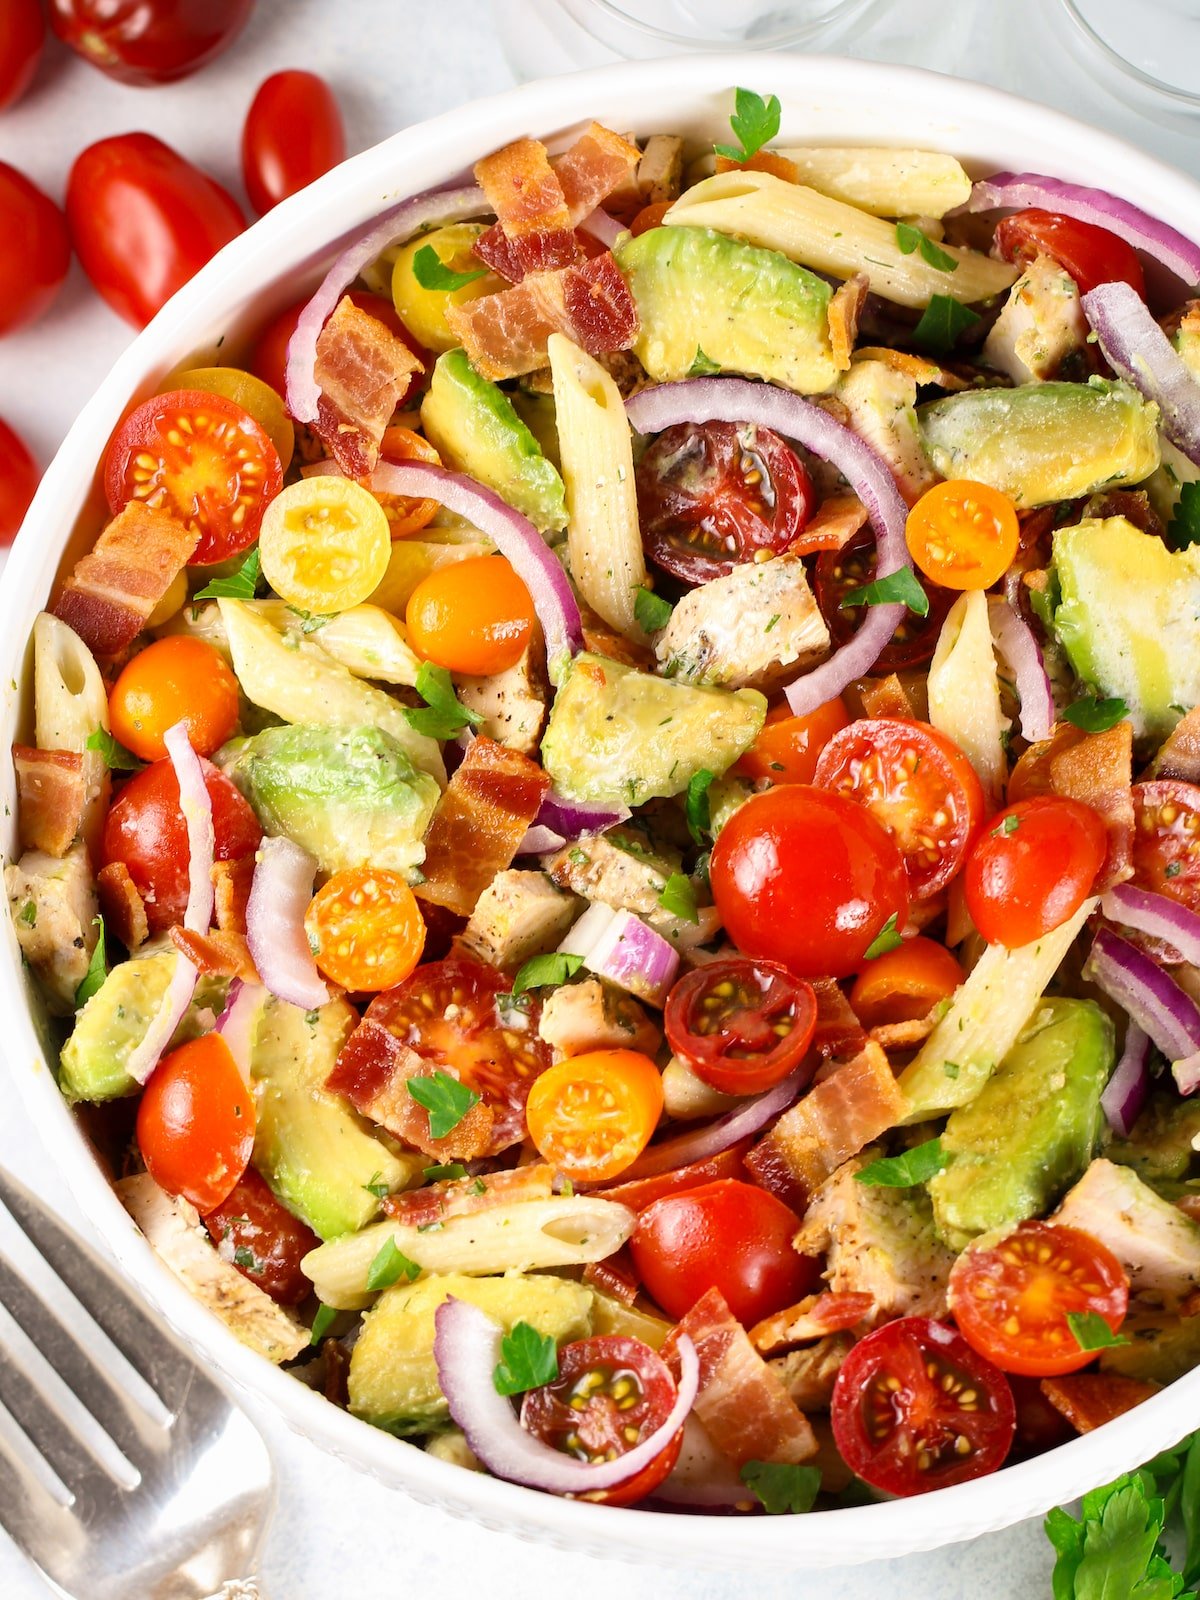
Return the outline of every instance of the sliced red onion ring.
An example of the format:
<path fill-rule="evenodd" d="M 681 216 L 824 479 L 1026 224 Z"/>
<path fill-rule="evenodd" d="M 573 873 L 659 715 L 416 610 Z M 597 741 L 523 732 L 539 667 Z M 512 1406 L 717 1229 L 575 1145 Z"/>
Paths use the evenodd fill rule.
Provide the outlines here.
<path fill-rule="evenodd" d="M 250 1067 L 253 1045 L 260 1015 L 267 996 L 265 985 L 233 978 L 227 993 L 225 1007 L 215 1023 L 214 1031 L 222 1035 L 246 1083 L 250 1085 L 251 1073 Z"/>
<path fill-rule="evenodd" d="M 209 931 L 214 905 L 214 889 L 212 874 L 215 852 L 215 836 L 211 798 L 208 792 L 200 759 L 192 746 L 185 721 L 179 721 L 164 733 L 164 743 L 179 785 L 181 810 L 186 824 L 189 852 L 189 890 L 183 925 L 188 930 L 203 934 Z"/>
<path fill-rule="evenodd" d="M 677 972 L 680 956 L 672 944 L 632 912 L 597 901 L 593 903 L 563 939 L 558 951 L 580 957 L 585 968 L 652 1005 L 662 1007 Z"/>
<path fill-rule="evenodd" d="M 883 578 L 910 564 L 905 537 L 907 509 L 885 460 L 859 437 L 817 405 L 775 385 L 734 378 L 696 378 L 645 389 L 625 402 L 628 418 L 638 433 L 655 433 L 684 422 L 724 421 L 756 424 L 775 430 L 836 467 L 865 505 L 875 533 L 878 553 L 876 577 Z M 906 610 L 900 603 L 873 605 L 855 635 L 828 660 L 787 687 L 786 696 L 793 714 L 806 715 L 842 692 L 854 680 L 870 671 L 898 627 Z"/>
<path fill-rule="evenodd" d="M 1154 937 L 1178 951 L 1180 960 L 1200 967 L 1200 915 L 1168 896 L 1127 883 L 1121 883 L 1106 892 L 1101 901 L 1101 910 L 1108 919 Z"/>
<path fill-rule="evenodd" d="M 1152 316 L 1145 302 L 1127 282 L 1112 282 L 1100 285 L 1082 297 L 1082 307 L 1109 364 L 1159 408 L 1162 431 L 1194 464 L 1200 465 L 1200 385 Z"/>
<path fill-rule="evenodd" d="M 1127 201 L 1104 190 L 1074 184 L 1040 174 L 1003 172 L 976 183 L 963 211 L 981 212 L 999 209 L 1047 209 L 1108 230 L 1162 264 L 1189 286 L 1200 283 L 1200 246 L 1175 229 Z"/>
<path fill-rule="evenodd" d="M 1056 711 L 1049 679 L 1038 644 L 1031 630 L 1008 601 L 997 596 L 989 596 L 988 607 L 991 630 L 997 651 L 1011 673 L 1020 705 L 1020 725 L 1022 736 L 1032 743 L 1050 738 L 1056 718 Z"/>
<path fill-rule="evenodd" d="M 544 826 L 562 835 L 565 842 L 572 842 L 586 835 L 600 833 L 628 819 L 631 813 L 628 807 L 604 808 L 593 803 L 568 800 L 550 790 L 543 801 L 535 820 L 536 824 Z"/>
<path fill-rule="evenodd" d="M 1148 1066 L 1150 1039 L 1132 1019 L 1128 1024 L 1122 1055 L 1101 1097 L 1101 1107 L 1111 1128 L 1121 1137 L 1128 1137 L 1149 1093 L 1149 1075 Z"/>
<path fill-rule="evenodd" d="M 329 992 L 314 963 L 303 924 L 304 915 L 310 901 L 317 863 L 305 850 L 286 837 L 264 838 L 259 848 L 246 912 L 248 949 L 264 986 L 277 998 L 308 1010 L 317 1008 L 329 1002 Z"/>
<path fill-rule="evenodd" d="M 442 191 L 427 191 L 413 197 L 381 216 L 371 228 L 338 256 L 302 312 L 288 346 L 286 380 L 288 410 L 297 421 L 312 423 L 317 419 L 320 391 L 314 376 L 317 340 L 325 323 L 336 308 L 345 290 L 358 278 L 362 270 L 391 245 L 406 241 L 421 229 L 463 220 L 487 212 L 487 202 L 482 190 L 473 185 Z"/>
<path fill-rule="evenodd" d="M 187 1012 L 194 994 L 199 975 L 192 963 L 180 953 L 176 953 L 174 970 L 165 995 L 143 1038 L 132 1052 L 126 1064 L 127 1073 L 139 1084 L 146 1083 Z"/>
<path fill-rule="evenodd" d="M 598 240 L 609 249 L 613 248 L 622 234 L 628 231 L 627 227 L 619 222 L 601 207 L 597 207 L 578 224 L 580 228 Z"/>
<path fill-rule="evenodd" d="M 527 831 L 517 851 L 517 855 L 539 855 L 548 854 L 560 850 L 567 842 L 563 836 L 542 825 L 534 824 Z"/>
<path fill-rule="evenodd" d="M 1188 994 L 1146 954 L 1106 927 L 1098 930 L 1083 972 L 1116 1001 L 1172 1062 L 1187 1063 L 1200 1052 L 1200 1010 Z"/>
<path fill-rule="evenodd" d="M 496 1391 L 493 1374 L 500 1360 L 504 1329 L 479 1308 L 450 1295 L 436 1311 L 434 1351 L 439 1383 L 455 1423 L 461 1428 L 473 1453 L 495 1477 L 558 1494 L 582 1494 L 624 1483 L 653 1462 L 681 1428 L 694 1403 L 698 1386 L 698 1362 L 693 1342 L 684 1334 L 677 1344 L 680 1377 L 676 1400 L 664 1422 L 641 1442 L 616 1459 L 595 1463 L 581 1461 L 544 1443 L 522 1427 L 509 1399 Z"/>

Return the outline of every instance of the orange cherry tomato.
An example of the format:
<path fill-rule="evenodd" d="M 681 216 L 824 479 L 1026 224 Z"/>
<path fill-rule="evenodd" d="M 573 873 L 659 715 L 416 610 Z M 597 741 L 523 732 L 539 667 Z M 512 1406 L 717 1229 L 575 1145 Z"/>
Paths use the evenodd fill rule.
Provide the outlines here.
<path fill-rule="evenodd" d="M 137 1113 L 137 1141 L 151 1176 L 168 1194 L 185 1198 L 204 1215 L 222 1204 L 245 1172 L 253 1148 L 255 1129 L 255 1100 L 222 1036 L 211 1032 L 178 1048 L 160 1062 L 144 1089 Z"/>
<path fill-rule="evenodd" d="M 1107 833 L 1100 815 L 1081 802 L 1057 796 L 1037 796 L 1010 807 L 993 817 L 977 838 L 965 866 L 962 880 L 967 909 L 979 933 L 987 942 L 1012 947 L 1026 945 L 1067 921 L 1085 902 L 1107 853 Z"/>
<path fill-rule="evenodd" d="M 143 761 L 155 761 L 167 754 L 163 735 L 178 721 L 185 721 L 192 746 L 201 755 L 209 755 L 230 738 L 238 721 L 238 683 L 229 665 L 212 645 L 201 639 L 180 635 L 155 641 L 125 665 L 111 692 L 109 705 L 111 730 L 116 738 Z"/>
<path fill-rule="evenodd" d="M 803 716 L 794 716 L 785 702 L 768 713 L 765 724 L 753 743 L 735 765 L 734 772 L 740 776 L 773 784 L 799 783 L 810 784 L 814 781 L 817 760 L 826 743 L 851 720 L 841 699 L 835 698 Z"/>
<path fill-rule="evenodd" d="M 662 225 L 664 219 L 674 202 L 655 202 L 643 207 L 633 219 L 630 225 L 630 234 L 635 237 Z"/>
<path fill-rule="evenodd" d="M 531 1088 L 526 1108 L 529 1133 L 540 1154 L 570 1179 L 597 1183 L 614 1177 L 629 1167 L 645 1147 L 658 1123 L 663 1107 L 662 1081 L 657 1068 L 651 1058 L 630 1049 L 598 1050 L 568 1059 L 540 1074 Z"/>
<path fill-rule="evenodd" d="M 952 480 L 935 485 L 916 502 L 907 517 L 906 541 L 914 562 L 927 577 L 943 587 L 958 590 L 987 589 L 1001 578 L 1016 556 L 1020 531 L 1016 508 L 1008 496 L 986 485 L 967 480 Z"/>
<path fill-rule="evenodd" d="M 932 939 L 917 936 L 867 963 L 856 980 L 850 994 L 851 1006 L 865 1028 L 925 1018 L 935 1004 L 951 995 L 963 981 L 965 975 L 959 963 L 950 951 Z"/>
<path fill-rule="evenodd" d="M 449 670 L 474 675 L 496 674 L 515 666 L 526 649 L 534 623 L 534 609 L 527 589 L 505 558 L 497 554 L 455 562 L 438 569 L 420 583 L 410 598 L 405 615 L 410 643 L 420 656 Z"/>
<path fill-rule="evenodd" d="M 415 970 L 424 948 L 426 929 L 420 908 L 404 877 L 397 872 L 359 867 L 334 873 L 311 901 L 305 916 L 305 927 L 316 965 L 335 983 L 348 990 L 377 992 L 400 984 Z"/>
<path fill-rule="evenodd" d="M 391 537 L 394 541 L 417 532 L 431 521 L 440 506 L 434 499 L 417 499 L 373 490 L 388 520 Z M 441 465 L 440 456 L 432 444 L 406 426 L 394 425 L 386 429 L 380 447 L 381 460 L 385 463 L 400 464 L 411 461 Z"/>

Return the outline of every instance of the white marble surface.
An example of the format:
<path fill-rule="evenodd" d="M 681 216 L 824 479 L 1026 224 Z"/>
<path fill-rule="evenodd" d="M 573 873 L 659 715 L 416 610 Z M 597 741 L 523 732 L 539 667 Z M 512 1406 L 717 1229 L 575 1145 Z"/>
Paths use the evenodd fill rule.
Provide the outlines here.
<path fill-rule="evenodd" d="M 122 89 L 58 50 L 44 64 L 32 94 L 0 121 L 0 154 L 59 197 L 76 150 L 101 135 L 146 128 L 176 145 L 240 193 L 237 135 L 253 90 L 267 73 L 286 66 L 312 67 L 329 77 L 345 108 L 351 148 L 363 148 L 396 128 L 512 82 L 498 48 L 488 0 L 260 0 L 249 28 L 232 52 L 197 77 L 165 90 Z M 267 1538 L 262 1571 L 271 1600 L 378 1600 L 403 1592 L 463 1593 L 473 1584 L 498 1597 L 570 1594 L 576 1600 L 608 1600 L 616 1584 L 627 1600 L 730 1600 L 744 1593 L 761 1600 L 793 1600 L 795 1580 L 687 1576 L 601 1564 L 517 1543 L 420 1508 L 300 1443 L 260 1410 L 255 1414 L 273 1450 L 279 1481 L 278 1507 Z M 1102 99 L 1091 86 L 1085 62 L 1047 32 L 1033 49 L 1013 44 L 1044 19 L 1055 0 L 954 0 L 952 15 L 921 0 L 901 0 L 890 9 L 894 53 L 907 60 L 973 72 L 1104 122 L 1194 169 L 1194 133 L 1144 120 L 1129 105 Z M 41 460 L 48 459 L 78 409 L 131 333 L 96 300 L 76 267 L 59 302 L 39 325 L 0 344 L 0 414 L 17 426 Z M 1030 1524 L 961 1548 L 872 1568 L 849 1568 L 814 1579 L 826 1600 L 866 1600 L 885 1588 L 892 1600 L 958 1600 L 967 1594 L 1007 1600 L 1049 1596 L 1049 1553 L 1038 1527 Z M 0 1115 L 0 1160 L 78 1221 L 51 1164 L 21 1112 L 6 1095 Z M 0 1594 L 7 1600 L 37 1600 L 50 1592 L 0 1534 Z M 492 0 L 498 9 L 519 0 Z"/>

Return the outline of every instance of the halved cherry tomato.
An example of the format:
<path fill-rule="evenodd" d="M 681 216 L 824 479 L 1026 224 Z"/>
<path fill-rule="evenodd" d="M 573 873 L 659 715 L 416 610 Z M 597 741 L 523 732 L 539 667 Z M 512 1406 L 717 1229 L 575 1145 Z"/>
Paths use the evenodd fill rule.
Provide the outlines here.
<path fill-rule="evenodd" d="M 711 422 L 673 426 L 656 437 L 635 469 L 642 536 L 651 561 L 685 581 L 696 585 L 730 572 L 736 564 L 754 559 L 758 553 L 780 554 L 804 528 L 816 504 L 810 474 L 790 447 L 772 430 L 748 424 Z"/>
<path fill-rule="evenodd" d="M 928 724 L 901 719 L 880 718 L 857 720 L 828 742 L 817 761 L 816 784 L 864 805 L 890 833 L 902 853 L 911 898 L 925 900 L 940 891 L 960 869 L 984 815 L 985 803 L 981 785 L 965 754 L 950 739 Z"/>
<path fill-rule="evenodd" d="M 734 958 L 707 963 L 682 977 L 672 988 L 664 1012 L 664 1025 L 671 1048 L 705 1082 L 724 1094 L 753 1095 L 773 1086 L 798 1067 L 809 1048 L 817 1021 L 817 1002 L 812 986 L 773 963 Z"/>
<path fill-rule="evenodd" d="M 536 619 L 528 590 L 504 556 L 494 555 L 450 563 L 432 572 L 412 593 L 405 612 L 410 645 L 425 659 L 454 672 L 483 676 L 504 671 L 518 664 L 527 646 Z"/>
<path fill-rule="evenodd" d="M 1021 533 L 1016 508 L 1009 497 L 985 484 L 955 479 L 937 484 L 923 494 L 909 511 L 906 523 L 906 542 L 915 565 L 933 582 L 951 590 L 988 589 L 1002 577 L 1015 557 Z"/>
<path fill-rule="evenodd" d="M 448 309 L 463 307 L 486 294 L 509 288 L 507 281 L 492 271 L 485 271 L 472 247 L 485 230 L 485 224 L 462 222 L 441 227 L 417 236 L 399 249 L 393 262 L 390 287 L 394 310 L 410 331 L 408 337 L 438 354 L 457 347 L 462 343 L 447 321 Z M 426 288 L 417 276 L 416 258 L 425 249 L 431 250 L 441 265 L 456 276 L 465 275 L 469 280 L 452 289 Z"/>
<path fill-rule="evenodd" d="M 754 1184 L 727 1178 L 660 1199 L 642 1210 L 629 1244 L 637 1270 L 651 1298 L 673 1319 L 682 1318 L 701 1296 L 714 1287 L 721 1292 L 735 1317 L 748 1326 L 799 1300 L 816 1285 L 820 1263 L 795 1251 L 792 1241 L 800 1225 L 799 1217 L 785 1203 Z"/>
<path fill-rule="evenodd" d="M 892 837 L 866 808 L 840 794 L 804 785 L 785 785 L 751 797 L 722 828 L 711 855 L 710 876 L 714 897 L 729 937 L 749 957 L 780 962 L 798 977 L 848 976 L 860 967 L 870 946 L 892 917 L 898 930 L 907 919 L 908 900 L 903 859 Z"/>
<path fill-rule="evenodd" d="M 70 263 L 71 250 L 66 221 L 54 201 L 13 166 L 0 162 L 0 336 L 33 322 L 45 312 L 59 292 Z"/>
<path fill-rule="evenodd" d="M 1128 1307 L 1128 1279 L 1119 1261 L 1105 1245 L 1080 1229 L 1037 1221 L 1023 1222 L 992 1246 L 976 1245 L 965 1250 L 956 1261 L 949 1279 L 949 1305 L 964 1339 L 1002 1370 L 1039 1378 L 1075 1372 L 1093 1361 L 1096 1352 L 1081 1347 L 1067 1319 L 1071 1314 L 1092 1314 L 1101 1318 L 1114 1334 L 1120 1329 Z"/>
<path fill-rule="evenodd" d="M 55 34 L 85 60 L 119 82 L 138 86 L 174 82 L 191 74 L 224 50 L 240 31 L 252 9 L 254 0 L 49 0 L 50 20 Z"/>
<path fill-rule="evenodd" d="M 1200 911 L 1200 788 L 1179 780 L 1161 779 L 1132 785 L 1135 820 L 1133 848 L 1134 883 L 1170 897 L 1196 911 Z"/>
<path fill-rule="evenodd" d="M 346 143 L 340 108 L 328 84 L 313 72 L 288 69 L 271 75 L 259 86 L 247 114 L 242 137 L 242 171 L 250 202 L 260 216 L 346 159 Z"/>
<path fill-rule="evenodd" d="M 391 539 L 395 541 L 418 531 L 429 523 L 440 507 L 438 501 L 429 498 L 419 499 L 374 491 L 388 521 Z M 432 444 L 419 434 L 402 425 L 392 425 L 386 429 L 380 447 L 381 460 L 395 464 L 414 461 L 440 465 L 440 456 Z"/>
<path fill-rule="evenodd" d="M 666 214 L 675 202 L 669 201 L 655 202 L 642 208 L 635 216 L 630 224 L 630 232 L 633 237 L 637 237 L 641 234 L 661 225 Z"/>
<path fill-rule="evenodd" d="M 526 1392 L 522 1403 L 520 1424 L 537 1439 L 576 1459 L 597 1464 L 624 1455 L 664 1425 L 679 1393 L 670 1369 L 660 1355 L 637 1338 L 606 1335 L 568 1343 L 559 1352 L 559 1376 L 554 1382 Z M 586 1494 L 583 1498 L 614 1505 L 631 1505 L 649 1495 L 667 1476 L 677 1461 L 682 1441 L 682 1428 L 654 1460 L 622 1485 Z"/>
<path fill-rule="evenodd" d="M 526 1107 L 529 1135 L 541 1155 L 572 1180 L 599 1182 L 615 1177 L 635 1162 L 655 1130 L 663 1110 L 662 1080 L 655 1063 L 640 1052 L 624 1049 L 590 1051 L 559 1063 L 543 1073 L 532 1086 Z"/>
<path fill-rule="evenodd" d="M 874 537 L 865 530 L 853 537 L 840 551 L 825 551 L 818 556 L 814 577 L 814 593 L 835 647 L 845 643 L 856 633 L 863 619 L 862 605 L 842 606 L 842 602 L 849 592 L 863 587 L 873 581 L 877 559 Z M 929 611 L 923 619 L 907 609 L 889 645 L 883 650 L 872 672 L 883 675 L 922 665 L 931 659 L 945 618 L 955 597 L 950 591 L 926 583 Z"/>
<path fill-rule="evenodd" d="M 933 939 L 918 937 L 906 941 L 865 964 L 850 993 L 850 1004 L 864 1026 L 868 1028 L 925 1018 L 936 1003 L 953 994 L 965 977 L 962 967 L 951 952 Z"/>
<path fill-rule="evenodd" d="M 238 367 L 221 367 L 191 368 L 181 373 L 171 387 L 175 389 L 198 390 L 219 395 L 246 411 L 264 429 L 279 455 L 282 470 L 286 473 L 294 455 L 295 430 L 279 393 L 253 374 Z"/>
<path fill-rule="evenodd" d="M 907 1496 L 942 1488 L 987 1474 L 1002 1466 L 1015 1433 L 1015 1405 L 1006 1377 L 949 1327 L 923 1317 L 908 1317 L 882 1325 L 864 1337 L 848 1354 L 835 1382 L 831 1408 L 832 1429 L 838 1449 L 849 1468 L 867 1483 L 885 1493 Z"/>
<path fill-rule="evenodd" d="M 1039 254 L 1050 256 L 1074 279 L 1081 295 L 1103 283 L 1121 281 L 1128 283 L 1144 298 L 1145 294 L 1144 273 L 1136 253 L 1128 243 L 1105 228 L 1046 210 L 1030 209 L 1005 218 L 997 225 L 994 243 L 996 252 L 1002 259 L 1026 266 Z"/>
<path fill-rule="evenodd" d="M 295 331 L 297 322 L 308 301 L 307 296 L 279 312 L 259 334 L 247 361 L 251 371 L 280 395 L 286 397 L 287 347 Z M 347 292 L 353 304 L 381 322 L 416 354 L 427 370 L 431 364 L 429 352 L 410 334 L 389 299 L 365 290 L 353 289 Z M 409 389 L 399 402 L 402 406 L 422 380 L 422 373 L 414 373 Z"/>
<path fill-rule="evenodd" d="M 415 897 L 401 873 L 362 867 L 335 872 L 314 896 L 303 920 L 316 965 L 335 983 L 351 991 L 379 991 L 401 984 L 416 968 L 425 944 L 425 923 Z"/>
<path fill-rule="evenodd" d="M 185 1198 L 203 1215 L 225 1202 L 245 1171 L 253 1148 L 255 1128 L 255 1101 L 223 1037 L 210 1032 L 176 1049 L 160 1061 L 143 1090 L 137 1113 L 137 1142 L 151 1176 L 168 1194 Z"/>
<path fill-rule="evenodd" d="M 1098 814 L 1078 801 L 1052 796 L 1040 796 L 1021 802 L 992 817 L 974 845 L 964 870 L 963 885 L 967 908 L 977 929 L 986 941 L 1013 947 L 1028 944 L 1069 919 L 1083 904 L 1104 861 L 1107 849 L 1107 831 Z"/>
<path fill-rule="evenodd" d="M 263 428 L 245 410 L 220 396 L 199 391 L 179 390 L 152 397 L 128 416 L 115 433 L 105 457 L 105 490 L 114 515 L 134 498 L 171 513 L 201 534 L 189 565 L 209 565 L 239 554 L 255 541 L 266 506 L 281 491 L 282 471 L 278 454 Z"/>
<path fill-rule="evenodd" d="M 163 736 L 176 722 L 185 721 L 191 745 L 201 755 L 210 755 L 231 737 L 239 717 L 238 683 L 228 663 L 212 645 L 198 638 L 177 634 L 153 642 L 131 660 L 121 672 L 111 692 L 109 706 L 112 731 L 116 738 L 143 761 L 156 761 L 167 754 Z"/>
<path fill-rule="evenodd" d="M 300 1305 L 312 1292 L 312 1284 L 301 1269 L 301 1260 L 320 1242 L 312 1230 L 277 1199 L 256 1169 L 249 1165 L 226 1199 L 204 1217 L 205 1225 L 222 1258 L 229 1261 L 280 1305 Z"/>
<path fill-rule="evenodd" d="M 849 718 L 842 699 L 835 698 L 802 717 L 793 715 L 785 702 L 768 712 L 765 724 L 751 746 L 739 759 L 734 768 L 735 773 L 753 780 L 775 784 L 813 782 L 818 758 L 828 740 L 848 724 Z"/>
<path fill-rule="evenodd" d="M 727 1178 L 746 1179 L 744 1158 L 752 1142 L 748 1137 L 713 1156 L 645 1178 L 633 1178 L 602 1187 L 604 1198 L 613 1200 L 640 1212 L 658 1199 Z"/>
<path fill-rule="evenodd" d="M 10 544 L 17 534 L 40 480 L 40 471 L 35 460 L 22 439 L 7 423 L 0 419 L 0 546 Z"/>
<path fill-rule="evenodd" d="M 356 482 L 331 474 L 302 479 L 287 486 L 268 505 L 262 517 L 259 545 L 262 573 L 273 590 L 289 605 L 316 615 L 339 613 L 365 601 L 379 585 L 387 569 L 391 546 L 388 522 L 375 496 Z"/>
<path fill-rule="evenodd" d="M 45 39 L 45 25 L 39 0 L 6 0 L 0 11 L 0 111 L 13 104 L 23 95 L 32 80 L 41 57 Z"/>

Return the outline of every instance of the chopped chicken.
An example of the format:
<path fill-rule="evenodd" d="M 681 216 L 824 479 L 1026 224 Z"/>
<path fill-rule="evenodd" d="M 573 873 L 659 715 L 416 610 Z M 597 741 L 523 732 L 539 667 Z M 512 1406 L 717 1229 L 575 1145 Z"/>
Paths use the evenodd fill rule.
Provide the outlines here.
<path fill-rule="evenodd" d="M 1066 1195 L 1052 1221 L 1083 1230 L 1107 1246 L 1128 1273 L 1132 1292 L 1168 1303 L 1176 1302 L 1200 1287 L 1200 1226 L 1146 1185 L 1133 1170 L 1102 1158 L 1093 1160 L 1084 1175 Z"/>
<path fill-rule="evenodd" d="M 576 919 L 579 903 L 575 896 L 557 887 L 544 872 L 509 869 L 498 872 L 480 897 L 461 936 L 462 943 L 481 960 L 504 970 L 515 969 L 532 957 L 554 950 Z"/>
<path fill-rule="evenodd" d="M 599 978 L 591 977 L 581 982 L 562 986 L 552 991 L 543 1002 L 538 1032 L 561 1059 L 594 1050 L 620 1048 L 631 1049 L 653 1057 L 661 1042 L 661 1031 L 635 999 L 603 983 Z"/>
<path fill-rule="evenodd" d="M 683 161 L 683 140 L 676 135 L 652 135 L 646 143 L 636 171 L 636 182 L 644 205 L 671 202 L 678 198 L 681 189 Z"/>
<path fill-rule="evenodd" d="M 660 911 L 659 900 L 667 879 L 680 868 L 679 856 L 653 848 L 644 834 L 631 829 L 612 829 L 607 834 L 585 837 L 560 852 L 548 863 L 548 870 L 555 883 L 587 899 L 648 916 Z"/>
<path fill-rule="evenodd" d="M 673 1055 L 662 1074 L 665 1113 L 671 1118 L 680 1121 L 721 1116 L 742 1102 L 742 1097 L 723 1094 L 706 1083 L 679 1057 Z"/>
<path fill-rule="evenodd" d="M 458 697 L 467 708 L 481 715 L 485 719 L 477 731 L 527 756 L 536 752 L 546 713 L 546 688 L 537 667 L 532 646 L 512 668 L 486 676 L 462 676 L 455 678 Z"/>
<path fill-rule="evenodd" d="M 99 908 L 87 852 L 82 842 L 77 842 L 61 859 L 40 851 L 26 851 L 18 862 L 5 868 L 5 881 L 12 919 L 21 953 L 41 983 L 53 1011 L 66 1016 L 75 1010 L 74 995 L 86 974 L 98 936 L 96 924 Z"/>
<path fill-rule="evenodd" d="M 1019 385 L 1043 381 L 1054 376 L 1066 357 L 1084 346 L 1089 330 L 1076 284 L 1068 272 L 1049 256 L 1038 255 L 1011 288 L 1008 299 L 983 346 L 984 359 Z"/>
<path fill-rule="evenodd" d="M 828 1409 L 838 1371 L 855 1342 L 853 1334 L 845 1331 L 826 1336 L 815 1343 L 768 1360 L 767 1365 L 772 1369 L 800 1410 L 806 1413 Z"/>
<path fill-rule="evenodd" d="M 906 501 L 911 505 L 936 481 L 936 475 L 926 456 L 916 417 L 917 379 L 879 360 L 856 361 L 838 382 L 833 394 L 846 407 L 848 425 L 883 457 L 890 468 Z"/>

